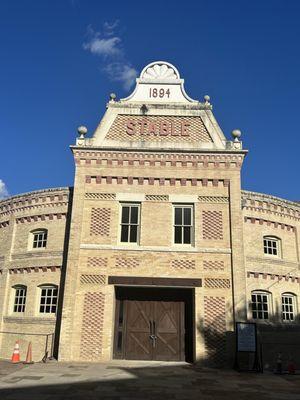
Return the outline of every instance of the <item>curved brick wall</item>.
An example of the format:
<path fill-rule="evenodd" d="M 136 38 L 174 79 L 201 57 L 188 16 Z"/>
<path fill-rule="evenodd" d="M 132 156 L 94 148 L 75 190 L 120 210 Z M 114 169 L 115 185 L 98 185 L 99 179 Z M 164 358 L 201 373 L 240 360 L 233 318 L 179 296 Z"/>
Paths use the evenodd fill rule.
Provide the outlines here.
<path fill-rule="evenodd" d="M 51 351 L 52 336 L 55 329 L 55 314 L 39 314 L 40 292 L 39 285 L 48 284 L 60 285 L 60 278 L 63 261 L 66 222 L 70 192 L 70 188 L 54 188 L 31 192 L 11 197 L 0 201 L 0 311 L 1 318 L 0 327 L 0 336 L 1 348 L 0 357 L 10 358 L 15 340 L 20 340 L 21 358 L 25 359 L 28 342 L 32 340 L 34 360 L 39 360 L 43 357 L 48 335 L 48 350 Z M 24 313 L 13 313 L 14 285 L 23 285 L 27 287 L 26 305 Z M 46 249 L 34 249 L 32 245 L 32 236 L 30 232 L 36 229 L 48 229 L 48 235 Z"/>

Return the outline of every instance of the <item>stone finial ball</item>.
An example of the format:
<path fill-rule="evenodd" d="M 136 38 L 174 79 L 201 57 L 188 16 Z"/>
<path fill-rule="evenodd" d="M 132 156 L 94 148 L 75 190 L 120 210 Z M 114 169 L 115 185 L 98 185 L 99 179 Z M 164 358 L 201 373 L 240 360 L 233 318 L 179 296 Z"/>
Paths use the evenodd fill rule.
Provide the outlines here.
<path fill-rule="evenodd" d="M 239 129 L 235 129 L 231 131 L 233 132 L 231 133 L 233 138 L 238 139 L 241 137 L 241 131 Z"/>
<path fill-rule="evenodd" d="M 110 96 L 110 97 L 111 100 L 115 100 L 116 98 L 116 94 L 115 93 L 111 93 Z"/>
<path fill-rule="evenodd" d="M 81 135 L 86 135 L 88 131 L 87 127 L 83 126 L 79 126 L 77 129 L 77 130 L 80 136 Z"/>
<path fill-rule="evenodd" d="M 205 95 L 204 98 L 205 101 L 208 102 L 210 101 L 210 96 L 209 95 Z"/>

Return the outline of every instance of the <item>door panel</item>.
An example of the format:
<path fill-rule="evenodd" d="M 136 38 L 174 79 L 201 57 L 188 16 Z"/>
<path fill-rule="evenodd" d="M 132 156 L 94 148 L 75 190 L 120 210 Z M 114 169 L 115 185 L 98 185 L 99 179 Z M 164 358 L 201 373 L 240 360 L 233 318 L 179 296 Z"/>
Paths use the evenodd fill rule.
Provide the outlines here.
<path fill-rule="evenodd" d="M 164 360 L 175 361 L 181 359 L 181 346 L 183 346 L 183 342 L 181 340 L 181 302 L 166 302 L 163 301 L 159 302 L 154 302 L 154 311 L 155 331 L 156 339 L 154 355 L 154 360 Z"/>
<path fill-rule="evenodd" d="M 125 305 L 126 309 L 125 358 L 128 359 L 177 361 L 184 359 L 184 302 L 160 301 L 125 300 Z"/>
<path fill-rule="evenodd" d="M 126 320 L 126 329 L 125 352 L 125 358 L 128 359 L 153 360 L 153 350 L 152 343 L 149 337 L 150 333 L 150 322 L 152 318 L 152 302 L 148 301 L 127 301 L 125 303 L 127 319 Z"/>

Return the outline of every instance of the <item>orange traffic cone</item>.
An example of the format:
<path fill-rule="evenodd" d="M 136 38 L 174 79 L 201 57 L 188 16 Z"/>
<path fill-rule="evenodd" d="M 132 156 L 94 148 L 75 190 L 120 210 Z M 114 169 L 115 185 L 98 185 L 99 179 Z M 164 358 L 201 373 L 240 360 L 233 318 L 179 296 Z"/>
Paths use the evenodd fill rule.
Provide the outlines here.
<path fill-rule="evenodd" d="M 19 343 L 20 342 L 16 341 L 14 349 L 11 360 L 13 364 L 14 363 L 18 363 L 20 362 L 20 358 Z"/>
<path fill-rule="evenodd" d="M 32 357 L 32 346 L 31 342 L 29 342 L 28 347 L 26 358 L 25 362 L 23 363 L 26 364 L 33 364 Z"/>

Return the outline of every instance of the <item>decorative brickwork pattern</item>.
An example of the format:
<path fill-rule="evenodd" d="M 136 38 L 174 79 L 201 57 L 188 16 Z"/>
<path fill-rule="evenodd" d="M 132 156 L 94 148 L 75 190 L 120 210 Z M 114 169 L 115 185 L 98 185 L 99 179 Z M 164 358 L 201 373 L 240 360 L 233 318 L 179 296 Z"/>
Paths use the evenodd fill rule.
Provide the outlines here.
<path fill-rule="evenodd" d="M 179 259 L 181 260 L 172 260 L 171 263 L 171 267 L 177 269 L 195 270 L 196 264 L 195 260 Z"/>
<path fill-rule="evenodd" d="M 110 193 L 94 193 L 88 192 L 90 193 L 85 193 L 85 199 L 94 200 L 115 200 L 116 198 L 116 194 Z"/>
<path fill-rule="evenodd" d="M 104 285 L 106 282 L 106 276 L 104 275 L 98 275 L 86 274 L 82 274 L 80 278 L 80 283 L 83 284 L 97 284 Z"/>
<path fill-rule="evenodd" d="M 121 151 L 118 152 L 94 151 L 81 150 L 74 153 L 76 164 L 83 164 L 107 165 L 116 166 L 139 165 L 146 165 L 150 167 L 174 167 L 185 168 L 183 167 L 220 168 L 230 169 L 240 168 L 242 164 L 244 156 L 232 154 L 197 154 L 185 153 L 187 154 L 173 152 L 171 153 L 163 153 L 155 154 L 147 152 L 138 153 Z"/>
<path fill-rule="evenodd" d="M 204 270 L 215 271 L 224 270 L 224 261 L 215 260 L 204 260 L 203 262 L 203 266 Z"/>
<path fill-rule="evenodd" d="M 202 212 L 203 222 L 203 239 L 218 240 L 222 240 L 223 238 L 223 220 L 222 211 L 204 211 Z"/>
<path fill-rule="evenodd" d="M 9 225 L 9 221 L 2 221 L 4 222 L 0 222 L 0 229 L 3 228 L 10 226 Z"/>
<path fill-rule="evenodd" d="M 294 226 L 276 222 L 258 218 L 244 216 L 244 222 L 246 223 L 250 223 L 254 224 L 265 225 L 274 228 L 285 230 L 293 232 L 297 231 L 296 230 L 296 228 Z"/>
<path fill-rule="evenodd" d="M 138 176 L 98 176 L 86 175 L 85 180 L 86 184 L 112 184 L 123 185 L 121 184 L 130 185 L 134 185 L 138 186 L 143 185 L 171 186 L 203 186 L 201 187 L 213 186 L 218 187 L 219 185 L 225 187 L 229 187 L 229 180 L 225 179 L 208 179 L 204 178 L 200 179 L 196 178 L 169 178 L 171 177 L 160 178 L 152 176 L 136 177 Z"/>
<path fill-rule="evenodd" d="M 139 259 L 135 258 L 125 258 L 117 257 L 116 260 L 115 264 L 115 268 L 127 269 L 131 269 L 139 267 L 140 263 Z"/>
<path fill-rule="evenodd" d="M 111 210 L 110 208 L 92 208 L 91 214 L 91 218 L 90 235 L 109 236 L 110 232 Z"/>
<path fill-rule="evenodd" d="M 222 365 L 225 360 L 225 346 L 226 340 L 225 336 L 226 332 L 225 297 L 218 297 L 204 296 L 204 337 L 205 345 L 209 362 L 216 365 Z"/>
<path fill-rule="evenodd" d="M 82 326 L 80 355 L 82 360 L 93 361 L 99 361 L 102 353 L 103 329 L 104 313 L 104 309 L 105 297 L 103 293 L 91 292 L 85 294 L 84 298 L 83 315 Z"/>
<path fill-rule="evenodd" d="M 33 267 L 13 267 L 9 269 L 9 274 L 26 274 L 34 272 L 36 273 L 39 272 L 53 272 L 60 271 L 61 267 L 62 266 L 37 266 Z"/>
<path fill-rule="evenodd" d="M 265 279 L 280 281 L 285 281 L 293 283 L 300 283 L 300 277 L 292 276 L 288 274 L 286 275 L 273 274 L 269 273 L 265 273 L 257 272 L 247 271 L 247 278 L 251 278 L 262 279 L 267 280 Z"/>
<path fill-rule="evenodd" d="M 50 189 L 34 191 L 20 195 L 13 196 L 8 198 L 9 199 L 0 200 L 0 215 L 8 215 L 40 208 L 51 208 L 59 206 L 67 206 L 68 202 L 69 192 L 69 188 L 57 188 L 55 189 Z"/>
<path fill-rule="evenodd" d="M 160 201 L 158 202 L 165 201 L 169 201 L 169 196 L 167 195 L 146 195 L 145 198 L 146 201 Z"/>
<path fill-rule="evenodd" d="M 198 199 L 200 203 L 227 203 L 229 202 L 229 198 L 225 196 L 198 196 Z"/>
<path fill-rule="evenodd" d="M 206 288 L 213 289 L 229 289 L 231 285 L 230 284 L 230 280 L 228 279 L 210 278 L 205 278 L 204 281 L 204 285 Z"/>
<path fill-rule="evenodd" d="M 16 219 L 16 223 L 19 224 L 34 222 L 45 221 L 57 220 L 62 219 L 66 219 L 66 213 L 52 213 L 54 214 L 49 214 L 35 215 L 17 218 Z"/>
<path fill-rule="evenodd" d="M 257 212 L 270 216 L 282 217 L 288 217 L 289 219 L 299 221 L 300 217 L 300 205 L 298 202 L 294 202 L 273 196 L 260 193 L 253 192 L 242 190 L 241 192 L 242 196 L 242 200 L 243 208 L 247 210 L 254 210 Z"/>
<path fill-rule="evenodd" d="M 93 257 L 88 257 L 87 264 L 88 267 L 93 267 L 106 268 L 108 263 L 108 262 L 107 258 Z"/>
<path fill-rule="evenodd" d="M 105 139 L 133 141 L 146 140 L 151 140 L 177 143 L 186 142 L 213 142 L 207 130 L 200 117 L 163 116 L 138 116 L 118 115 L 114 121 Z M 140 135 L 140 128 L 142 123 L 145 128 L 152 126 L 157 129 L 161 123 L 166 124 L 170 127 L 172 125 L 174 132 L 178 133 L 178 136 L 161 136 L 156 132 L 149 135 Z M 126 125 L 129 120 L 135 124 L 136 128 L 133 134 L 129 135 L 126 131 Z M 187 125 L 187 136 L 183 136 L 179 135 L 182 123 Z"/>

